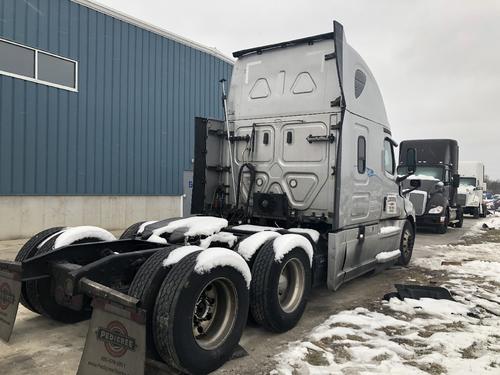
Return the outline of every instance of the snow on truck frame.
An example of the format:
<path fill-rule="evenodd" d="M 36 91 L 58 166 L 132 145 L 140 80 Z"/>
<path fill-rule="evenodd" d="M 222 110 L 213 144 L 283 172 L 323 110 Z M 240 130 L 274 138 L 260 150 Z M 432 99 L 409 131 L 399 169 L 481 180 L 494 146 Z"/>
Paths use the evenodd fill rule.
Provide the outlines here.
<path fill-rule="evenodd" d="M 28 309 L 55 320 L 72 323 L 92 317 L 78 374 L 144 373 L 145 363 L 164 362 L 163 366 L 186 373 L 207 373 L 223 365 L 235 352 L 250 312 L 255 321 L 271 331 L 283 332 L 295 326 L 303 314 L 312 286 L 325 283 L 334 291 L 343 283 L 368 271 L 382 269 L 397 262 L 405 266 L 411 259 L 415 233 L 415 216 L 412 204 L 404 196 L 399 183 L 411 174 L 416 160 L 415 150 L 408 150 L 408 175 L 396 176 L 394 148 L 382 98 L 372 74 L 360 56 L 346 43 L 342 26 L 334 21 L 335 32 L 237 52 L 226 112 L 226 123 L 196 118 L 193 213 L 201 216 L 135 223 L 118 240 L 105 230 L 94 227 L 50 228 L 34 236 L 20 250 L 14 262 L 0 261 L 0 336 L 7 341 L 12 332 L 19 300 Z"/>

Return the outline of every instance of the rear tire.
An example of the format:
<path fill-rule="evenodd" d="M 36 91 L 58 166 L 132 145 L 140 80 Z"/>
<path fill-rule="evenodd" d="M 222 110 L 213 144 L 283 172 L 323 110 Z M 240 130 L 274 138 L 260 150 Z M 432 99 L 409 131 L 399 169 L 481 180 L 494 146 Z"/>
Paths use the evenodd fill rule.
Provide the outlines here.
<path fill-rule="evenodd" d="M 401 254 L 397 262 L 397 264 L 404 266 L 408 265 L 411 259 L 414 245 L 415 237 L 415 233 L 414 228 L 410 221 L 407 220 L 404 225 L 401 237 L 400 246 L 400 250 Z"/>
<path fill-rule="evenodd" d="M 437 230 L 437 233 L 442 234 L 448 233 L 447 232 L 450 220 L 450 216 L 448 208 L 446 208 L 445 220 L 444 223 L 439 225 L 436 230 Z"/>
<path fill-rule="evenodd" d="M 475 208 L 477 207 L 473 208 L 473 215 L 474 219 L 478 219 L 480 216 L 480 211 L 479 207 Z"/>
<path fill-rule="evenodd" d="M 312 278 L 309 258 L 306 252 L 300 247 L 296 247 L 283 257 L 281 262 L 276 262 L 273 242 L 267 242 L 260 250 L 256 256 L 252 269 L 252 277 L 250 292 L 250 299 L 251 313 L 255 321 L 267 329 L 274 332 L 284 332 L 294 327 L 303 315 L 311 289 L 311 282 Z"/>
<path fill-rule="evenodd" d="M 146 221 L 143 221 L 133 224 L 126 229 L 125 230 L 121 235 L 119 239 L 133 239 L 135 238 L 140 227 Z"/>
<path fill-rule="evenodd" d="M 460 207 L 457 211 L 458 219 L 458 223 L 457 221 L 454 225 L 455 228 L 461 228 L 463 227 L 464 215 L 462 207 L 461 209 Z"/>
<path fill-rule="evenodd" d="M 15 262 L 21 262 L 30 258 L 34 256 L 38 249 L 39 244 L 51 236 L 61 231 L 65 227 L 54 227 L 40 232 L 29 239 L 19 251 L 15 258 Z M 33 312 L 38 313 L 34 308 L 29 302 L 27 298 L 26 286 L 26 282 L 22 282 L 21 292 L 20 299 L 20 303 L 26 308 Z"/>
<path fill-rule="evenodd" d="M 61 305 L 57 303 L 52 288 L 52 278 L 48 278 L 26 282 L 27 297 L 29 304 L 31 304 L 37 313 L 44 316 L 63 323 L 75 323 L 83 320 L 90 319 L 91 311 L 90 305 L 85 303 L 82 310 L 77 311 Z M 36 252 L 34 256 L 42 255 L 53 250 L 56 241 L 60 234 L 53 237 L 49 240 L 40 248 Z M 85 238 L 74 243 L 83 243 L 98 242 L 102 239 L 94 238 Z"/>
<path fill-rule="evenodd" d="M 487 205 L 483 204 L 481 206 L 482 211 L 480 216 L 483 218 L 486 218 L 487 216 L 488 211 L 486 206 Z"/>
<path fill-rule="evenodd" d="M 156 350 L 154 343 L 153 336 L 152 320 L 155 303 L 158 293 L 163 282 L 171 267 L 164 267 L 163 262 L 173 250 L 179 247 L 177 244 L 173 246 L 169 246 L 158 251 L 153 255 L 140 267 L 133 280 L 130 286 L 128 294 L 133 297 L 138 298 L 141 302 L 141 308 L 146 309 L 147 317 L 146 335 L 147 343 L 146 347 L 149 354 L 155 359 L 160 359 L 160 356 Z"/>
<path fill-rule="evenodd" d="M 229 360 L 240 339 L 247 320 L 249 295 L 245 279 L 239 271 L 230 266 L 219 266 L 201 275 L 194 271 L 198 253 L 194 253 L 185 257 L 170 270 L 162 285 L 156 301 L 153 320 L 153 336 L 157 351 L 167 364 L 184 372 L 195 374 L 205 374 L 215 370 Z M 205 333 L 201 334 L 198 328 L 208 320 Z"/>

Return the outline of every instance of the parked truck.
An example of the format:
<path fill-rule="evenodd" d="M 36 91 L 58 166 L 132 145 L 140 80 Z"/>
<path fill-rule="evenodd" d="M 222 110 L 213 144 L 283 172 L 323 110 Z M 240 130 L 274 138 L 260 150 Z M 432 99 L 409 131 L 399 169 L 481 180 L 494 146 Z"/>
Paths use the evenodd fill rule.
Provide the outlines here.
<path fill-rule="evenodd" d="M 415 209 L 417 220 L 417 226 L 434 228 L 439 233 L 446 233 L 448 226 L 457 227 L 462 227 L 463 221 L 463 214 L 462 207 L 457 202 L 457 191 L 460 181 L 460 177 L 458 173 L 458 163 L 459 149 L 457 141 L 450 139 L 424 139 L 420 140 L 406 140 L 401 142 L 398 172 L 404 175 L 408 170 L 405 160 L 407 149 L 415 149 L 418 155 L 417 166 L 415 172 L 408 180 L 403 183 L 403 188 L 411 187 L 411 181 L 420 180 L 420 187 L 410 192 L 409 197 Z"/>
<path fill-rule="evenodd" d="M 483 192 L 486 191 L 486 185 L 484 177 L 484 163 L 473 161 L 460 161 L 459 169 L 460 179 L 460 185 L 458 189 L 457 203 L 461 205 L 464 213 L 472 215 L 476 218 L 482 217 L 486 217 L 487 213 L 487 209 L 486 204 L 483 200 Z"/>
<path fill-rule="evenodd" d="M 295 326 L 303 314 L 312 286 L 325 285 L 333 291 L 349 280 L 373 270 L 380 270 L 396 262 L 404 266 L 410 262 L 415 236 L 415 215 L 413 206 L 403 193 L 399 184 L 412 174 L 416 165 L 416 151 L 405 146 L 405 176 L 396 174 L 395 148 L 381 95 L 374 77 L 363 60 L 346 42 L 342 26 L 335 21 L 333 32 L 237 52 L 226 109 L 226 122 L 197 118 L 195 122 L 195 153 L 192 216 L 136 223 L 129 227 L 117 241 L 110 232 L 94 227 L 51 228 L 35 235 L 20 250 L 14 262 L 0 261 L 0 336 L 7 340 L 11 335 L 19 300 L 27 309 L 55 320 L 71 323 L 92 317 L 78 374 L 124 373 L 142 374 L 146 361 L 161 361 L 170 368 L 187 373 L 207 373 L 223 365 L 232 355 L 241 337 L 249 312 L 257 323 L 274 332 L 284 332 Z"/>

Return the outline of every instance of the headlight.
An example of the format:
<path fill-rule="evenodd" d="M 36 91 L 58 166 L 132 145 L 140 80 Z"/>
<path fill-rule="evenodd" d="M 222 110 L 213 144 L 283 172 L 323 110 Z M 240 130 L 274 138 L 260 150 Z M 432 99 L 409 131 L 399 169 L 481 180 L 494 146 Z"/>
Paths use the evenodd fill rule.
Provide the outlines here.
<path fill-rule="evenodd" d="M 435 206 L 437 207 L 432 208 L 427 212 L 430 214 L 439 214 L 443 212 L 443 206 Z"/>

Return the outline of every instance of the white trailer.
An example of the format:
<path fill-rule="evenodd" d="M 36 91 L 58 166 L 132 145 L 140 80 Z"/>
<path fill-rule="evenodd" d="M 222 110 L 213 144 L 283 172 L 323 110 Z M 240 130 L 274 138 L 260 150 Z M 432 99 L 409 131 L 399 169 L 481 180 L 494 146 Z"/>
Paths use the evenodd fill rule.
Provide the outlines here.
<path fill-rule="evenodd" d="M 477 218 L 482 217 L 486 217 L 487 213 L 486 205 L 483 200 L 483 193 L 486 189 L 486 184 L 484 180 L 484 164 L 476 161 L 460 161 L 459 165 L 460 185 L 458 189 L 458 203 L 462 206 L 464 214 L 470 214 Z"/>

